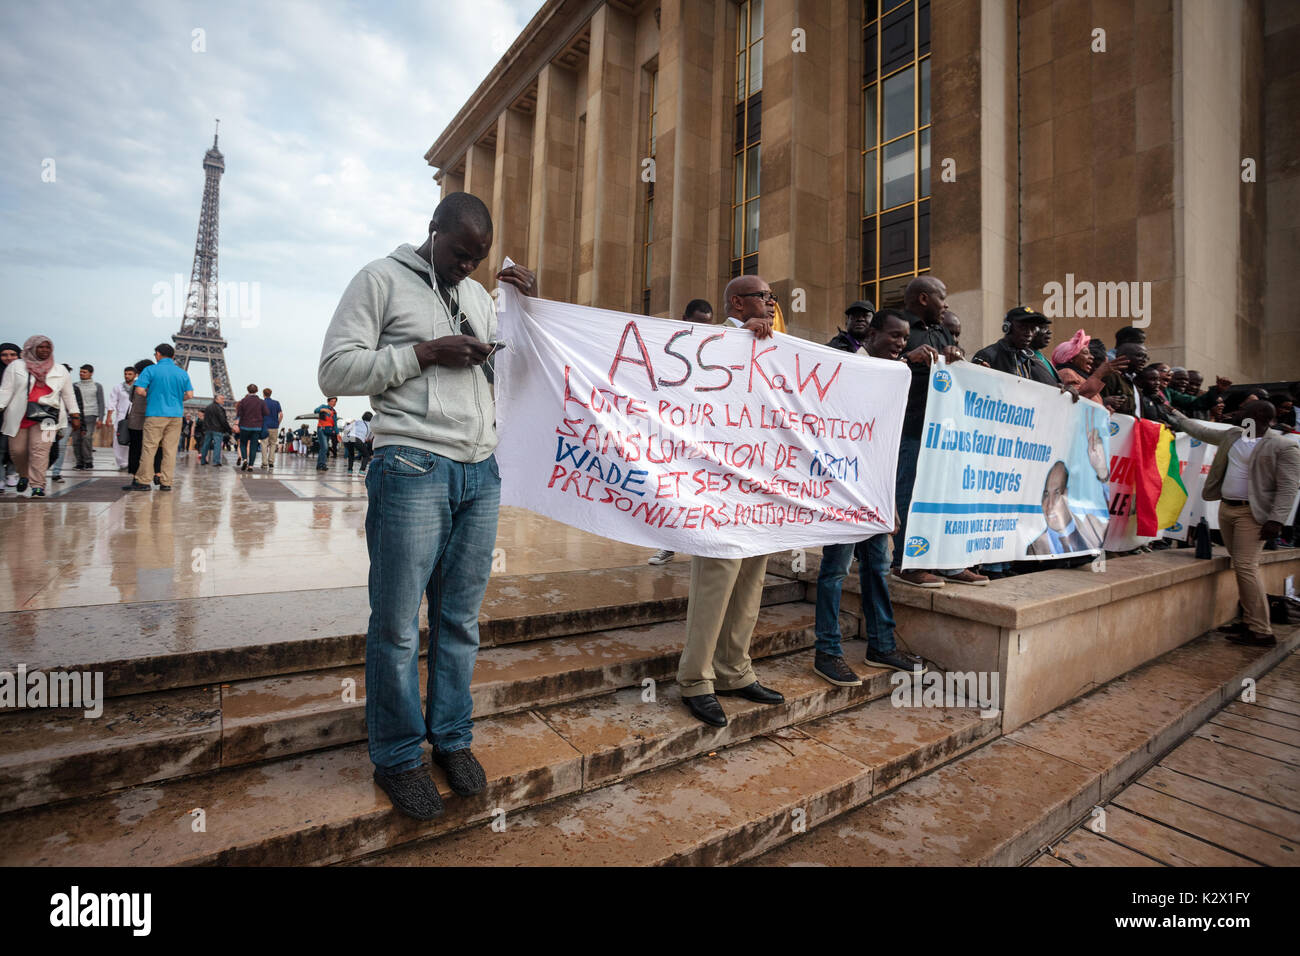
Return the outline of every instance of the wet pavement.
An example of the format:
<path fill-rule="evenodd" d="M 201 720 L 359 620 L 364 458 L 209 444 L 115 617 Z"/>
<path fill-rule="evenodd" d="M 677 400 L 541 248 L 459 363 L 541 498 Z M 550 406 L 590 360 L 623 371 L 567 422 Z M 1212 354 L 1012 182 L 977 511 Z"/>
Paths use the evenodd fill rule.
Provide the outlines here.
<path fill-rule="evenodd" d="M 329 472 L 315 472 L 314 457 L 278 454 L 274 471 L 237 472 L 230 458 L 222 467 L 200 466 L 193 452 L 178 458 L 173 492 L 109 493 L 129 478 L 115 469 L 110 451 L 97 448 L 95 471 L 66 470 L 63 484 L 50 483 L 46 499 L 31 499 L 8 487 L 0 497 L 0 536 L 7 544 L 0 552 L 0 612 L 354 587 L 365 586 L 369 566 L 364 533 L 366 498 L 363 475 L 348 476 L 342 461 L 332 461 Z M 644 563 L 650 552 L 581 532 L 517 508 L 502 508 L 493 576 L 626 567 Z"/>

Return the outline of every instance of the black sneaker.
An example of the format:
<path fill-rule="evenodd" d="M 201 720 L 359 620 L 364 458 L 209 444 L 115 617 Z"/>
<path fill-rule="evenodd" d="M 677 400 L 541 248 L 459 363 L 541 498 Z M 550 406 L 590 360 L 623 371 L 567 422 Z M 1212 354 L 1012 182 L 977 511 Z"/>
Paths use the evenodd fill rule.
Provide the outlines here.
<path fill-rule="evenodd" d="M 151 486 L 134 480 L 129 484 L 121 487 L 123 491 L 151 491 Z"/>
<path fill-rule="evenodd" d="M 374 772 L 374 781 L 389 797 L 395 808 L 406 815 L 419 820 L 431 820 L 441 815 L 444 810 L 442 799 L 427 767 L 422 764 L 407 771 L 391 774 L 376 768 Z"/>
<path fill-rule="evenodd" d="M 50 477 L 52 482 L 62 483 L 65 479 L 60 475 L 51 475 Z"/>
<path fill-rule="evenodd" d="M 45 497 L 45 492 L 43 488 L 37 487 L 33 487 L 31 497 Z"/>
<path fill-rule="evenodd" d="M 847 665 L 842 656 L 816 652 L 813 670 L 819 676 L 831 683 L 838 686 L 861 686 L 864 681 Z"/>
<path fill-rule="evenodd" d="M 486 778 L 484 770 L 468 748 L 445 753 L 435 752 L 433 758 L 435 763 L 447 773 L 448 781 L 453 791 L 461 796 L 472 796 L 480 793 L 486 788 Z"/>
<path fill-rule="evenodd" d="M 19 477 L 16 487 L 16 493 L 22 493 L 28 486 L 28 479 L 25 477 Z"/>
<path fill-rule="evenodd" d="M 882 667 L 887 667 L 904 673 L 918 673 L 925 674 L 929 669 L 929 663 L 919 656 L 898 650 L 888 654 L 883 654 L 868 649 L 865 659 L 866 663 Z"/>

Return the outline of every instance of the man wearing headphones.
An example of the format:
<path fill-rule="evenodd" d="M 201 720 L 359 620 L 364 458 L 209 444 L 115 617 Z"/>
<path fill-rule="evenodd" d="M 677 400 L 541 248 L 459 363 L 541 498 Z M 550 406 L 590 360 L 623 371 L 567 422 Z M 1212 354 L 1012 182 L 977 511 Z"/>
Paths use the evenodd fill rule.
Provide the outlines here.
<path fill-rule="evenodd" d="M 976 353 L 972 361 L 1005 373 L 1054 386 L 1059 384 L 1037 358 L 1031 344 L 1040 325 L 1050 325 L 1052 320 L 1030 308 L 1021 306 L 1011 310 L 1006 314 L 1002 328 L 1004 333 L 1003 338 Z"/>

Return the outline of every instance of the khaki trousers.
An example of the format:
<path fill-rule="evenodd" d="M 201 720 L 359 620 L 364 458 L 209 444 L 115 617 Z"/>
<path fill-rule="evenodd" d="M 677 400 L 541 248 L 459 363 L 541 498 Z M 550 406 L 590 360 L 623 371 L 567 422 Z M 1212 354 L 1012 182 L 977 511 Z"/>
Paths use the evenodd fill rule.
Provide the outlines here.
<path fill-rule="evenodd" d="M 1245 624 L 1255 633 L 1272 634 L 1266 592 L 1258 573 L 1259 559 L 1264 543 L 1259 536 L 1261 525 L 1256 521 L 1249 505 L 1232 505 L 1220 501 L 1219 514 L 1220 532 L 1231 559 L 1236 578 Z"/>
<path fill-rule="evenodd" d="M 264 465 L 273 466 L 278 439 L 278 428 L 268 428 L 266 436 L 262 439 L 261 450 Z"/>
<path fill-rule="evenodd" d="M 143 484 L 151 484 L 153 476 L 152 468 L 156 451 L 161 446 L 163 454 L 159 472 L 162 485 L 171 486 L 177 455 L 178 445 L 182 422 L 182 417 L 147 416 L 144 422 L 142 452 L 135 480 Z"/>
<path fill-rule="evenodd" d="M 717 690 L 735 690 L 756 682 L 749 653 L 753 630 L 760 610 L 767 555 L 741 559 L 692 558 L 685 645 L 680 659 L 677 678 L 683 698 L 712 694 Z"/>
<path fill-rule="evenodd" d="M 9 438 L 8 448 L 18 477 L 26 477 L 31 487 L 46 488 L 45 476 L 50 455 L 56 441 L 57 429 L 44 429 L 37 425 L 27 428 L 20 428 L 17 434 Z"/>

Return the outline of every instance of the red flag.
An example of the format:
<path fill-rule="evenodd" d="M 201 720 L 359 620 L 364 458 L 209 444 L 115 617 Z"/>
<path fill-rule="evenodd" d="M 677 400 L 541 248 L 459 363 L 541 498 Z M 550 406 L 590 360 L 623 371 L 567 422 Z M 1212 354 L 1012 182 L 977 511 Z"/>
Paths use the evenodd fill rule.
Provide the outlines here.
<path fill-rule="evenodd" d="M 1157 514 L 1157 506 L 1163 482 L 1156 460 L 1156 451 L 1161 437 L 1161 426 L 1157 422 L 1140 419 L 1135 422 L 1133 437 L 1132 453 L 1135 469 L 1134 479 L 1137 523 L 1136 533 L 1140 536 L 1156 536 L 1161 532 Z"/>

